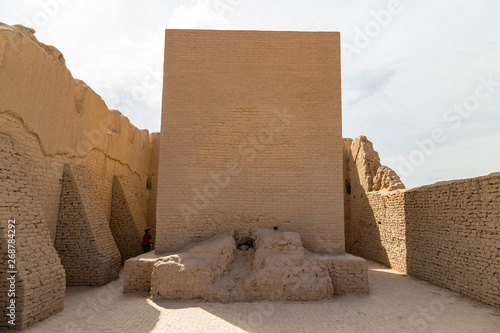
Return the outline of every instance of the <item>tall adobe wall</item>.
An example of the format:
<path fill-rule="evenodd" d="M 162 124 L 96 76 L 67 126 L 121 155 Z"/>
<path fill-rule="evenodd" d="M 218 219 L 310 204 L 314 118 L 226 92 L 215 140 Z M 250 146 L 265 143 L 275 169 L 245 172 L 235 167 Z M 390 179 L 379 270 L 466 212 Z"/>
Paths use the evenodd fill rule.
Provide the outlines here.
<path fill-rule="evenodd" d="M 102 99 L 82 81 L 75 80 L 65 65 L 64 57 L 58 50 L 37 41 L 32 30 L 21 26 L 11 26 L 0 23 L 0 134 L 4 135 L 23 159 L 23 171 L 30 184 L 27 195 L 35 198 L 39 205 L 28 205 L 29 212 L 38 214 L 47 231 L 46 236 L 52 247 L 55 240 L 60 203 L 64 164 L 78 165 L 86 169 L 95 186 L 91 193 L 102 208 L 107 229 L 111 213 L 113 178 L 117 176 L 125 180 L 133 190 L 135 199 L 143 208 L 137 212 L 148 225 L 154 225 L 154 221 L 147 220 L 154 208 L 155 196 L 149 196 L 150 165 L 159 158 L 150 159 L 152 149 L 151 138 L 157 138 L 157 134 L 150 134 L 145 130 L 139 130 L 117 111 L 109 110 Z M 7 182 L 2 182 L 2 193 L 11 193 L 15 188 Z M 13 210 L 9 218 L 17 218 L 23 223 L 28 223 L 20 212 Z M 114 242 L 111 232 L 105 232 L 107 242 Z M 79 221 L 65 220 L 67 226 L 77 225 Z M 0 168 L 4 169 L 5 160 L 0 160 Z M 7 226 L 7 220 L 1 219 L 2 227 Z M 17 171 L 8 177 L 18 177 Z M 116 257 L 117 251 L 107 251 L 112 254 Z"/>
<path fill-rule="evenodd" d="M 346 249 L 350 252 L 379 262 L 416 277 L 463 294 L 488 304 L 500 307 L 500 173 L 470 179 L 442 182 L 413 189 L 405 190 L 397 175 L 387 167 L 382 167 L 371 143 L 364 137 L 359 137 L 354 140 L 346 139 L 344 145 L 345 205 L 348 209 L 345 216 L 346 232 Z"/>
<path fill-rule="evenodd" d="M 404 270 L 404 261 L 405 257 L 403 244 L 398 241 L 404 242 L 404 203 L 402 191 L 405 187 L 395 172 L 382 165 L 378 154 L 373 148 L 372 144 L 364 135 L 353 140 L 344 138 L 344 174 L 345 178 L 344 199 L 346 210 L 345 219 L 346 251 L 363 256 L 400 270 Z M 380 209 L 388 206 L 392 207 L 390 216 L 386 216 L 386 209 Z M 398 248 L 393 252 L 386 253 L 385 247 Z"/>
<path fill-rule="evenodd" d="M 83 82 L 73 78 L 69 70 L 65 67 L 64 58 L 56 49 L 37 42 L 31 31 L 19 26 L 0 25 L 0 130 L 12 136 L 20 150 L 30 157 L 29 167 L 37 192 L 44 194 L 39 196 L 53 240 L 55 235 L 60 189 L 59 181 L 62 177 L 62 168 L 65 163 L 81 164 L 89 169 L 96 185 L 108 221 L 111 210 L 112 180 L 115 175 L 132 178 L 143 190 L 139 199 L 147 202 L 148 192 L 146 185 L 149 176 L 150 160 L 150 136 L 147 130 L 139 130 L 117 111 L 109 110 L 103 100 L 89 87 Z"/>
<path fill-rule="evenodd" d="M 27 158 L 20 153 L 9 135 L 0 133 L 0 158 L 1 162 L 0 179 L 2 185 L 0 193 L 0 255 L 2 259 L 2 268 L 0 274 L 0 308 L 0 330 L 10 326 L 19 329 L 25 328 L 63 309 L 65 288 L 65 271 L 50 238 L 46 222 L 37 197 L 34 193 L 30 176 L 26 167 Z"/>
<path fill-rule="evenodd" d="M 340 34 L 332 32 L 223 31 L 197 30 L 167 30 L 166 35 L 163 103 L 157 214 L 158 226 L 158 249 L 162 251 L 178 251 L 187 245 L 235 229 L 241 237 L 248 236 L 254 227 L 277 227 L 281 230 L 298 232 L 308 250 L 323 253 L 344 253 L 342 174 L 338 172 L 342 167 L 340 52 Z"/>

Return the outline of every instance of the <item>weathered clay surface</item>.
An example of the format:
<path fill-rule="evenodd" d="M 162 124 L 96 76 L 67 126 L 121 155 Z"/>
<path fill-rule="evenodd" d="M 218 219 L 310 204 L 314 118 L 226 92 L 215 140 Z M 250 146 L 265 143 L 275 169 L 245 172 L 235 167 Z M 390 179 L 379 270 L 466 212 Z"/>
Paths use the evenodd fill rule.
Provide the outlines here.
<path fill-rule="evenodd" d="M 236 248 L 234 239 L 231 234 L 218 236 L 204 242 L 199 243 L 179 254 L 167 256 L 157 262 L 154 267 L 151 279 L 151 293 L 153 298 L 181 299 L 210 298 L 211 288 L 215 281 L 224 275 L 228 272 L 234 259 L 234 253 Z"/>
<path fill-rule="evenodd" d="M 375 191 L 386 189 L 386 190 L 391 191 L 399 189 L 404 189 L 405 187 L 401 181 L 399 177 L 395 172 L 395 171 L 390 168 L 386 166 L 380 166 L 377 170 L 375 177 L 373 179 L 373 185 L 372 190 Z"/>
<path fill-rule="evenodd" d="M 151 294 L 154 299 L 190 299 L 199 298 L 222 301 L 275 300 L 311 300 L 326 299 L 333 296 L 333 285 L 326 265 L 320 265 L 314 255 L 305 250 L 298 232 L 283 232 L 260 228 L 253 230 L 252 236 L 255 245 L 243 245 L 237 247 L 232 234 L 223 235 L 195 245 L 179 254 L 167 256 L 157 261 L 154 266 L 151 281 Z"/>
<path fill-rule="evenodd" d="M 352 158 L 357 171 L 360 184 L 367 192 L 374 191 L 383 190 L 385 189 L 391 191 L 399 189 L 405 189 L 404 185 L 397 174 L 390 168 L 381 164 L 379 154 L 374 150 L 372 142 L 369 141 L 366 136 L 360 136 L 352 141 L 350 149 L 352 153 L 351 159 Z"/>
<path fill-rule="evenodd" d="M 253 234 L 256 241 L 256 248 L 253 263 L 253 269 L 250 275 L 245 281 L 245 290 L 250 299 L 283 300 L 311 300 L 326 299 L 333 296 L 333 290 L 332 281 L 325 266 L 320 266 L 315 258 L 304 249 L 299 234 L 294 232 L 282 232 L 265 229 L 256 229 Z"/>

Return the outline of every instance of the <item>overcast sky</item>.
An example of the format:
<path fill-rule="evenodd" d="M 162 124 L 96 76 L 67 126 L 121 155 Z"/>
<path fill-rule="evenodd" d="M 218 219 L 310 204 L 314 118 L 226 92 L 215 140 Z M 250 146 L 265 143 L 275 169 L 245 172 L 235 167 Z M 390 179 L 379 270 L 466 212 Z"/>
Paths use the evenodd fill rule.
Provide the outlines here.
<path fill-rule="evenodd" d="M 164 32 L 166 28 L 273 30 L 318 31 L 341 31 L 342 46 L 343 136 L 353 138 L 364 134 L 372 141 L 384 164 L 394 169 L 409 188 L 445 180 L 474 177 L 500 171 L 500 1 L 370 0 L 144 0 L 17 0 L 0 0 L 0 21 L 9 24 L 22 24 L 34 28 L 39 41 L 55 46 L 64 54 L 67 65 L 74 77 L 83 80 L 102 97 L 110 109 L 118 109 L 138 127 L 156 131 L 160 129 Z"/>

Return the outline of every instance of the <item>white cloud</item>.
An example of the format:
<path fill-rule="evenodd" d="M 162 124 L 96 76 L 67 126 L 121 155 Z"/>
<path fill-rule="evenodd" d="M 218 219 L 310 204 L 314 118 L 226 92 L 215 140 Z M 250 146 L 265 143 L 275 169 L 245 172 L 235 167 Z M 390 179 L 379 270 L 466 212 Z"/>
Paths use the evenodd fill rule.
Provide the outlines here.
<path fill-rule="evenodd" d="M 400 156 L 407 157 L 417 148 L 416 142 L 428 138 L 433 129 L 451 125 L 443 122 L 443 114 L 456 103 L 460 103 L 474 91 L 479 76 L 493 75 L 500 82 L 500 35 L 500 2 L 491 0 L 465 1 L 401 0 L 403 9 L 350 60 L 342 59 L 343 103 L 343 131 L 346 138 L 367 135 L 379 152 L 383 163 L 397 170 Z M 110 108 L 120 109 L 136 126 L 156 131 L 160 130 L 164 28 L 340 31 L 343 43 L 353 44 L 357 29 L 365 29 L 373 19 L 373 13 L 388 9 L 389 0 L 360 0 L 346 1 L 312 0 L 150 0 L 146 2 L 135 0 L 90 0 L 86 1 L 66 0 L 52 16 L 43 26 L 37 26 L 37 36 L 42 42 L 56 46 L 62 51 L 74 76 L 83 80 L 102 96 Z M 471 177 L 491 172 L 500 165 L 500 156 L 497 152 L 500 105 L 500 85 L 491 98 L 483 102 L 458 130 L 449 130 L 449 137 L 411 176 L 402 178 L 411 187 L 443 179 Z M 0 20 L 10 24 L 36 22 L 33 18 L 49 4 L 60 0 L 34 0 L 14 1 L 0 0 Z"/>
<path fill-rule="evenodd" d="M 225 11 L 233 9 L 228 4 L 227 7 L 220 7 L 220 1 L 206 0 L 198 0 L 198 2 L 192 6 L 182 5 L 176 9 L 169 21 L 168 28 L 183 29 L 231 29 L 231 25 L 228 19 L 223 15 Z"/>

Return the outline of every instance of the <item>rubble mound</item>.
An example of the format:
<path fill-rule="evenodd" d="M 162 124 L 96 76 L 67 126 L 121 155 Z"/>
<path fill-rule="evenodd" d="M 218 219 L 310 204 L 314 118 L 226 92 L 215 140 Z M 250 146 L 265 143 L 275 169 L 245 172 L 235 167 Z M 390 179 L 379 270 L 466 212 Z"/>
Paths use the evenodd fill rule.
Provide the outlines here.
<path fill-rule="evenodd" d="M 218 279 L 227 274 L 234 260 L 235 244 L 234 238 L 230 235 L 221 235 L 195 245 L 181 253 L 165 257 L 157 261 L 153 268 L 153 272 L 151 276 L 151 294 L 154 299 L 158 298 L 171 299 L 185 299 L 210 298 L 211 291 L 211 287 Z"/>
<path fill-rule="evenodd" d="M 177 254 L 161 258 L 155 263 L 151 277 L 151 294 L 153 299 L 194 299 L 199 298 L 215 301 L 285 300 L 314 300 L 333 298 L 333 284 L 327 267 L 316 259 L 315 255 L 305 250 L 298 233 L 259 228 L 252 231 L 251 239 L 241 242 L 234 240 L 234 233 L 225 234 L 194 245 Z"/>
<path fill-rule="evenodd" d="M 313 256 L 304 249 L 302 242 L 298 233 L 294 232 L 281 232 L 264 229 L 256 229 L 253 234 L 256 240 L 256 248 L 253 263 L 253 270 L 245 282 L 245 289 L 251 299 L 284 300 L 311 300 L 326 299 L 333 296 L 333 288 L 332 281 L 326 267 L 321 267 Z"/>

